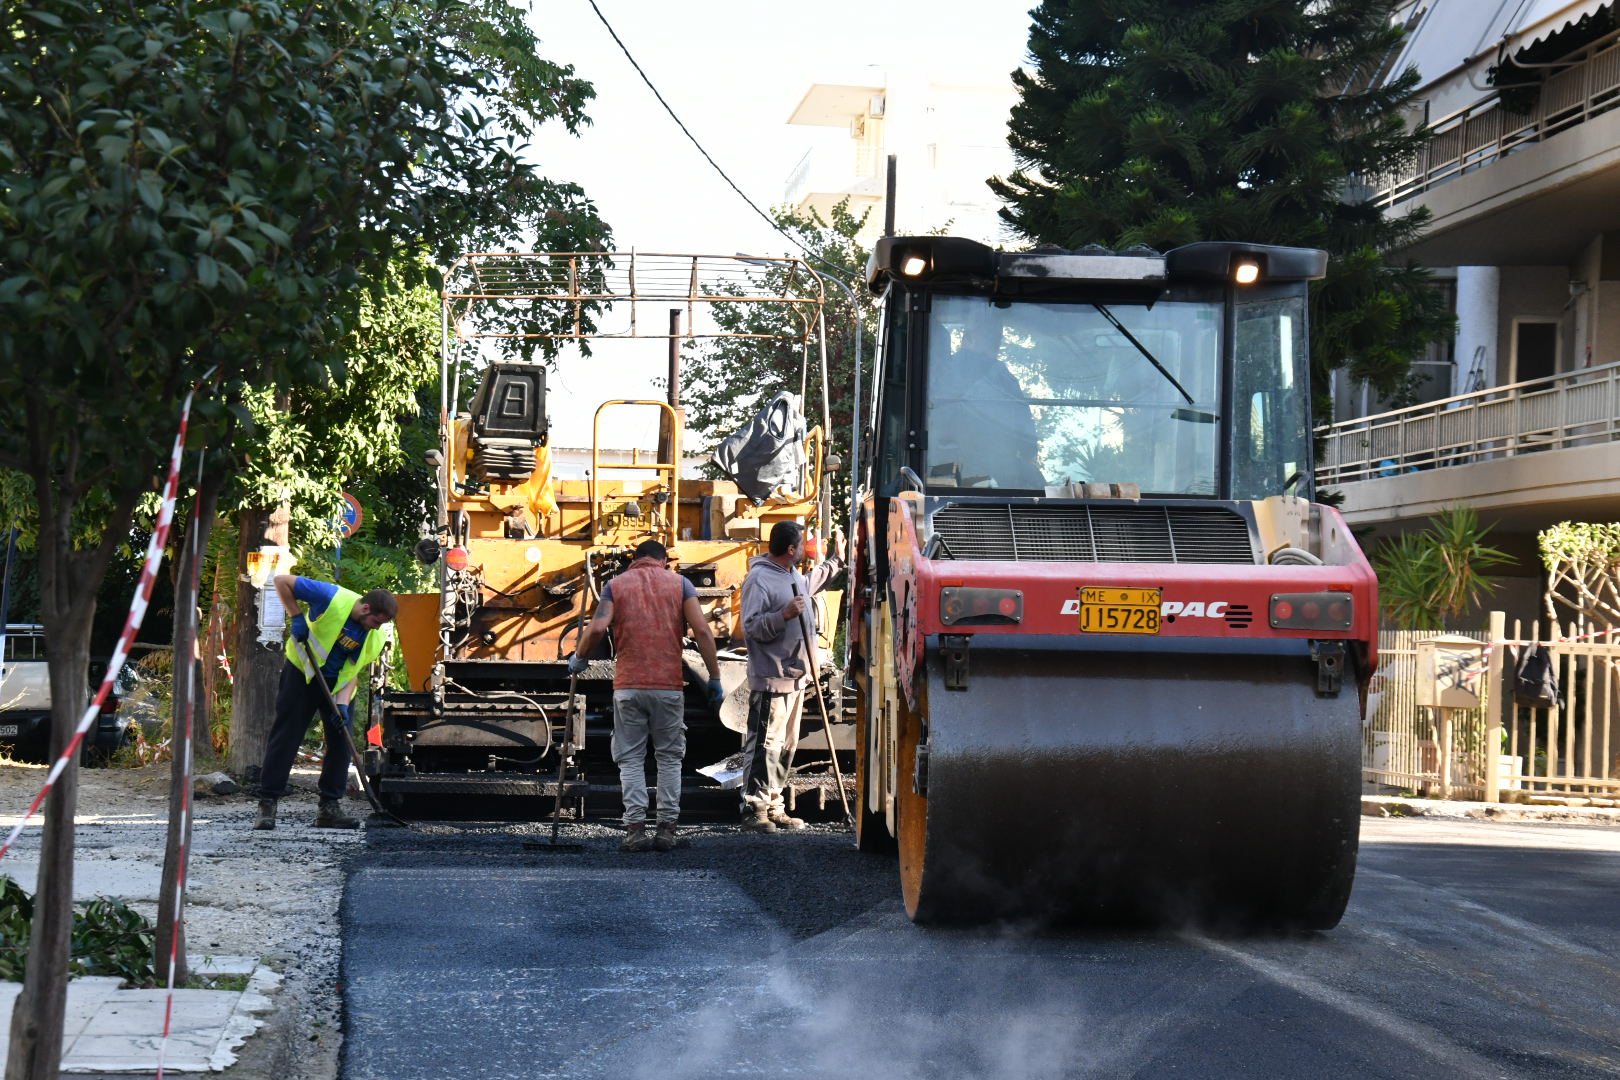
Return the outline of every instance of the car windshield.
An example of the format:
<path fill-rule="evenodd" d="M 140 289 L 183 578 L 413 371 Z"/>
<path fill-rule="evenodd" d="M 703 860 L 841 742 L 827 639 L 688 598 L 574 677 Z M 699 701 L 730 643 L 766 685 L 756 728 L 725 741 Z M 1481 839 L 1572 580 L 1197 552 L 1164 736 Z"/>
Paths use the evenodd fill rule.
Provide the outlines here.
<path fill-rule="evenodd" d="M 1210 302 L 1100 305 L 1018 302 L 1002 307 L 977 297 L 935 296 L 929 317 L 927 479 L 929 486 L 1015 489 L 1036 492 L 1073 483 L 1137 484 L 1142 494 L 1215 495 L 1217 490 L 1220 426 L 1221 303 Z"/>

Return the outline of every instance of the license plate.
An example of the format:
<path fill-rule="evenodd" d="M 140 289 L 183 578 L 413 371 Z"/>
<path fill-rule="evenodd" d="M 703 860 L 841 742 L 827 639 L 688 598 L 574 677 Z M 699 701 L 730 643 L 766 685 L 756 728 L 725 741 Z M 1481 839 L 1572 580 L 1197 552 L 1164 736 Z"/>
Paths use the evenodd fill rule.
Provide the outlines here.
<path fill-rule="evenodd" d="M 1161 590 L 1143 588 L 1087 587 L 1080 590 L 1080 631 L 1088 633 L 1157 634 L 1160 628 Z"/>
<path fill-rule="evenodd" d="M 11 737 L 17 737 L 20 733 L 20 726 L 16 724 L 0 724 L 0 738 Z"/>

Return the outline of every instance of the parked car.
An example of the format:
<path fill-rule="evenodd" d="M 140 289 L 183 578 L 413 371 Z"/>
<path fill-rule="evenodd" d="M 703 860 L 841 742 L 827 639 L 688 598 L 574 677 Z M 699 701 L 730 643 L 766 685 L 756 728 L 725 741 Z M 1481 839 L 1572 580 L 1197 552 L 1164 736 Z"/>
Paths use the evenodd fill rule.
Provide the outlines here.
<path fill-rule="evenodd" d="M 8 624 L 6 628 L 3 669 L 0 679 L 0 744 L 19 760 L 45 761 L 49 754 L 50 742 L 51 702 L 44 628 L 37 624 Z M 85 764 L 104 764 L 129 739 L 129 718 L 120 714 L 120 692 L 116 686 L 82 745 L 82 759 Z M 108 661 L 92 659 L 90 666 L 90 689 L 98 688 Z"/>

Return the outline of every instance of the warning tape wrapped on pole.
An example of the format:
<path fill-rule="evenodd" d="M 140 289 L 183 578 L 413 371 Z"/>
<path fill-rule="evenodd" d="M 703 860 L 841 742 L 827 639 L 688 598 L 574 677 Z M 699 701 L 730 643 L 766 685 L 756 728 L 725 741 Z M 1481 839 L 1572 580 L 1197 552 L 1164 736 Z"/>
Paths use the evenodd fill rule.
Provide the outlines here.
<path fill-rule="evenodd" d="M 196 664 L 189 655 L 184 660 L 186 689 L 183 737 L 177 740 L 181 755 L 179 842 L 165 983 L 166 992 L 163 1027 L 160 1040 L 156 1080 L 163 1080 L 168 1046 L 172 1029 L 175 980 L 179 964 L 179 945 L 183 937 L 181 928 L 187 873 L 188 845 L 190 826 L 196 682 Z M 199 569 L 203 553 L 200 548 L 202 493 L 202 458 L 199 454 L 197 491 L 188 538 L 190 551 L 187 563 L 189 571 L 181 584 L 183 595 L 177 598 L 176 610 L 183 603 L 194 612 L 198 601 L 200 580 Z M 192 629 L 192 648 L 196 646 L 197 626 Z"/>
<path fill-rule="evenodd" d="M 64 752 L 53 764 L 40 791 L 0 847 L 0 860 L 8 853 L 32 816 L 42 804 L 68 763 L 78 751 L 87 733 L 102 709 L 128 657 L 131 645 L 144 619 L 168 537 L 178 492 L 180 466 L 191 405 L 196 391 L 195 386 L 185 397 L 169 464 L 161 508 L 151 539 L 136 592 L 132 600 L 125 624 L 98 691 L 88 706 Z"/>

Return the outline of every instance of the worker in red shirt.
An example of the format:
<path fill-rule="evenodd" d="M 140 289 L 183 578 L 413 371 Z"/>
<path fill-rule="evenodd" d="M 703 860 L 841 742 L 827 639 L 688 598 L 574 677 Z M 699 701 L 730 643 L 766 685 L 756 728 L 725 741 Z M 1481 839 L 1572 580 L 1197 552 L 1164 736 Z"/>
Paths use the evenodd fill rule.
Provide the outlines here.
<path fill-rule="evenodd" d="M 667 569 L 668 550 L 660 543 L 649 539 L 635 548 L 632 564 L 604 587 L 597 610 L 568 666 L 575 676 L 588 666 L 585 659 L 611 627 L 615 644 L 613 759 L 619 768 L 627 833 L 619 848 L 623 852 L 668 851 L 675 847 L 681 785 L 681 765 L 685 751 L 683 638 L 689 629 L 707 668 L 709 705 L 717 710 L 723 697 L 715 642 L 691 581 Z M 655 836 L 648 837 L 645 761 L 649 741 L 657 766 L 657 827 Z"/>

